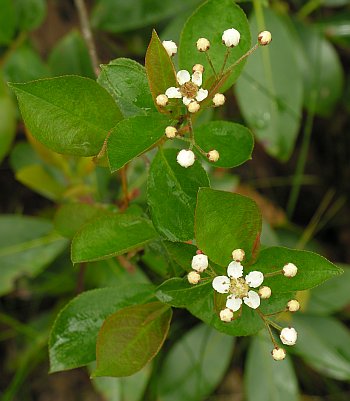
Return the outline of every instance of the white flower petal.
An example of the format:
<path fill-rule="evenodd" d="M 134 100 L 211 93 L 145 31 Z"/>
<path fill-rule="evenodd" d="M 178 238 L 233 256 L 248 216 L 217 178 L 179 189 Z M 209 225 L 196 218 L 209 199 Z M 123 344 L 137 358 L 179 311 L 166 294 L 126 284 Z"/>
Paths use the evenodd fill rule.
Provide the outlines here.
<path fill-rule="evenodd" d="M 186 70 L 179 70 L 177 74 L 177 80 L 180 85 L 186 84 L 185 83 L 190 81 L 191 77 L 189 72 Z"/>
<path fill-rule="evenodd" d="M 245 276 L 245 280 L 248 285 L 253 288 L 257 288 L 258 287 L 263 283 L 264 279 L 264 277 L 262 273 L 258 271 L 253 271 L 251 272 Z"/>
<path fill-rule="evenodd" d="M 227 271 L 227 275 L 231 278 L 239 278 L 243 276 L 243 267 L 240 262 L 232 261 L 228 266 Z"/>
<path fill-rule="evenodd" d="M 185 96 L 184 95 L 183 100 L 184 105 L 188 106 L 188 105 L 194 100 L 189 98 Z"/>
<path fill-rule="evenodd" d="M 182 98 L 182 96 L 180 92 L 179 88 L 171 87 L 166 90 L 165 95 L 169 98 Z"/>
<path fill-rule="evenodd" d="M 162 42 L 162 43 L 169 56 L 171 57 L 177 53 L 177 47 L 176 43 L 171 40 L 166 40 Z"/>
<path fill-rule="evenodd" d="M 202 73 L 199 71 L 195 71 L 192 75 L 192 79 L 191 79 L 193 83 L 199 87 L 202 85 Z"/>
<path fill-rule="evenodd" d="M 241 307 L 242 303 L 242 299 L 238 298 L 235 298 L 234 295 L 230 295 L 232 296 L 228 296 L 226 303 L 226 307 L 230 309 L 234 312 L 239 310 Z"/>
<path fill-rule="evenodd" d="M 207 99 L 208 94 L 208 90 L 203 90 L 205 89 L 200 88 L 197 93 L 196 100 L 199 102 L 203 101 L 206 97 Z"/>
<path fill-rule="evenodd" d="M 251 308 L 254 309 L 258 308 L 260 305 L 260 298 L 258 294 L 254 291 L 249 291 L 248 294 L 248 296 L 243 298 L 244 303 Z"/>
<path fill-rule="evenodd" d="M 220 293 L 228 293 L 229 291 L 230 283 L 230 279 L 226 276 L 218 276 L 216 277 L 215 277 L 212 283 L 212 285 L 215 290 Z"/>
<path fill-rule="evenodd" d="M 180 151 L 177 156 L 177 162 L 183 167 L 187 168 L 193 165 L 195 161 L 195 154 L 190 150 L 188 150 L 184 149 Z"/>
<path fill-rule="evenodd" d="M 193 256 L 191 265 L 192 269 L 196 270 L 196 271 L 201 273 L 202 272 L 206 269 L 207 269 L 209 262 L 208 264 L 208 259 L 207 255 L 203 254 L 195 254 L 197 255 Z"/>

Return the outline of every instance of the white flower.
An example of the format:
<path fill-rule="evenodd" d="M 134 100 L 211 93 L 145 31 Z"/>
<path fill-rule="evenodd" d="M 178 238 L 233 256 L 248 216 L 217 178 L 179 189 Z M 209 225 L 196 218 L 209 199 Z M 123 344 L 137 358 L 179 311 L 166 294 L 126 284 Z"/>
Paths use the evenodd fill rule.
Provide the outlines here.
<path fill-rule="evenodd" d="M 271 298 L 270 297 L 272 292 L 270 287 L 266 286 L 264 286 L 259 289 L 258 293 L 260 297 L 260 298 L 265 299 Z"/>
<path fill-rule="evenodd" d="M 294 277 L 297 273 L 298 270 L 296 266 L 292 263 L 287 263 L 283 268 L 283 272 L 284 276 L 289 277 Z"/>
<path fill-rule="evenodd" d="M 243 261 L 245 257 L 245 253 L 243 249 L 234 249 L 236 250 L 232 251 L 232 257 L 234 261 L 238 261 L 239 262 Z"/>
<path fill-rule="evenodd" d="M 187 278 L 189 283 L 192 284 L 197 284 L 200 280 L 200 275 L 199 273 L 195 271 L 190 271 L 192 272 L 188 273 Z"/>
<path fill-rule="evenodd" d="M 283 344 L 288 345 L 290 346 L 295 344 L 297 340 L 297 332 L 294 328 L 290 327 L 288 328 L 283 328 L 280 334 L 280 338 Z"/>
<path fill-rule="evenodd" d="M 200 107 L 199 103 L 196 101 L 194 101 L 190 103 L 187 107 L 188 107 L 188 111 L 191 113 L 195 113 L 199 111 Z"/>
<path fill-rule="evenodd" d="M 208 39 L 204 38 L 199 38 L 196 43 L 197 48 L 200 52 L 204 52 L 210 49 L 210 43 Z"/>
<path fill-rule="evenodd" d="M 208 90 L 201 89 L 202 81 L 202 74 L 199 70 L 194 72 L 191 77 L 190 73 L 186 70 L 180 70 L 177 74 L 177 80 L 180 87 L 171 87 L 166 90 L 165 95 L 169 98 L 175 98 L 182 99 L 184 104 L 187 106 L 192 102 L 196 101 L 199 102 L 203 101 L 208 95 Z"/>
<path fill-rule="evenodd" d="M 285 349 L 277 347 L 273 349 L 271 353 L 274 360 L 279 361 L 285 359 L 286 355 Z"/>
<path fill-rule="evenodd" d="M 177 156 L 177 161 L 181 166 L 186 168 L 191 166 L 193 165 L 195 161 L 195 157 L 194 153 L 190 150 L 186 150 L 184 149 L 180 151 Z"/>
<path fill-rule="evenodd" d="M 270 32 L 268 31 L 263 31 L 258 34 L 258 41 L 260 45 L 264 46 L 269 44 L 272 40 L 272 36 Z"/>
<path fill-rule="evenodd" d="M 216 93 L 213 98 L 213 102 L 214 106 L 219 107 L 217 106 L 222 106 L 225 102 L 226 99 L 224 95 L 220 93 Z"/>
<path fill-rule="evenodd" d="M 208 266 L 208 259 L 207 255 L 203 254 L 196 254 L 194 257 L 193 255 L 191 267 L 198 272 L 203 272 Z"/>
<path fill-rule="evenodd" d="M 220 317 L 221 321 L 228 322 L 232 321 L 233 315 L 232 309 L 226 308 L 220 311 Z"/>
<path fill-rule="evenodd" d="M 249 289 L 252 288 L 258 288 L 262 283 L 264 278 L 262 273 L 257 271 L 253 271 L 249 273 L 243 279 L 243 267 L 240 262 L 234 261 L 228 265 L 227 272 L 227 276 L 219 276 L 215 277 L 212 283 L 213 288 L 219 293 L 228 294 L 226 303 L 226 307 L 230 309 L 234 312 L 239 310 L 241 307 L 243 302 L 248 306 L 254 309 L 258 308 L 260 305 L 260 298 L 257 292 Z"/>
<path fill-rule="evenodd" d="M 167 126 L 165 130 L 165 134 L 168 139 L 172 139 L 176 137 L 177 132 L 178 132 L 176 128 L 172 126 Z"/>
<path fill-rule="evenodd" d="M 176 43 L 170 40 L 166 41 L 163 41 L 162 43 L 165 49 L 170 57 L 174 56 L 177 52 L 177 47 Z"/>
<path fill-rule="evenodd" d="M 156 104 L 162 107 L 165 107 L 168 103 L 168 97 L 166 95 L 162 94 L 161 94 L 156 97 Z"/>
<path fill-rule="evenodd" d="M 238 45 L 240 40 L 240 32 L 233 28 L 226 30 L 223 33 L 222 38 L 222 42 L 228 47 L 234 47 Z"/>
<path fill-rule="evenodd" d="M 218 151 L 216 150 L 212 150 L 208 152 L 207 156 L 210 162 L 216 162 L 218 161 L 220 156 Z"/>
<path fill-rule="evenodd" d="M 193 72 L 198 72 L 203 73 L 204 71 L 204 66 L 201 64 L 195 64 L 192 69 Z"/>
<path fill-rule="evenodd" d="M 298 301 L 294 299 L 292 300 L 290 300 L 287 304 L 287 309 L 291 312 L 295 312 L 299 310 L 300 309 L 300 305 Z"/>

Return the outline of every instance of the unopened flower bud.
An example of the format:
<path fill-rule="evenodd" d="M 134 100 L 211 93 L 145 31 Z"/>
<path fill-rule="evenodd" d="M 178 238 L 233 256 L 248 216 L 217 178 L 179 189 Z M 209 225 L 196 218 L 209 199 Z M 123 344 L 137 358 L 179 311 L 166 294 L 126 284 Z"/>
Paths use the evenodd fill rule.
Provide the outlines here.
<path fill-rule="evenodd" d="M 297 273 L 298 269 L 297 268 L 293 263 L 287 263 L 283 268 L 283 275 L 287 277 L 294 277 Z"/>
<path fill-rule="evenodd" d="M 202 272 L 206 269 L 207 269 L 209 262 L 208 264 L 208 259 L 207 255 L 203 254 L 195 254 L 197 255 L 193 256 L 191 265 L 192 269 L 197 271 L 198 272 Z"/>
<path fill-rule="evenodd" d="M 270 298 L 272 291 L 271 293 L 271 288 L 267 286 L 264 286 L 259 289 L 258 293 L 260 297 L 260 298 L 265 299 L 266 299 Z"/>
<path fill-rule="evenodd" d="M 189 112 L 191 113 L 195 113 L 199 111 L 200 107 L 199 103 L 195 101 L 192 101 L 187 107 Z"/>
<path fill-rule="evenodd" d="M 220 156 L 218 151 L 216 150 L 212 150 L 208 152 L 207 156 L 210 162 L 216 162 L 218 161 Z"/>
<path fill-rule="evenodd" d="M 279 361 L 285 359 L 286 355 L 285 349 L 277 347 L 273 349 L 271 353 L 274 360 Z"/>
<path fill-rule="evenodd" d="M 176 43 L 170 40 L 168 41 L 163 41 L 162 43 L 165 49 L 170 57 L 174 56 L 177 52 L 177 47 Z"/>
<path fill-rule="evenodd" d="M 232 321 L 233 315 L 233 311 L 231 309 L 227 308 L 226 308 L 220 311 L 220 317 L 221 321 L 225 322 L 229 322 Z"/>
<path fill-rule="evenodd" d="M 165 107 L 168 103 L 168 98 L 165 94 L 161 94 L 156 97 L 156 103 L 158 106 Z"/>
<path fill-rule="evenodd" d="M 287 304 L 287 309 L 291 312 L 295 312 L 299 310 L 300 309 L 300 305 L 298 301 L 294 299 L 292 300 L 290 300 Z"/>
<path fill-rule="evenodd" d="M 204 52 L 208 51 L 210 47 L 210 43 L 208 39 L 204 38 L 199 38 L 196 43 L 197 48 L 200 52 Z"/>
<path fill-rule="evenodd" d="M 264 46 L 269 44 L 272 40 L 272 36 L 270 32 L 268 31 L 263 31 L 258 34 L 258 41 L 260 45 Z"/>
<path fill-rule="evenodd" d="M 167 126 L 165 130 L 165 134 L 168 139 L 172 139 L 176 137 L 177 133 L 178 132 L 176 128 L 172 126 Z"/>
<path fill-rule="evenodd" d="M 201 64 L 195 64 L 192 69 L 193 72 L 198 72 L 203 73 L 204 71 L 204 66 Z"/>
<path fill-rule="evenodd" d="M 280 338 L 283 344 L 288 345 L 290 346 L 295 344 L 297 340 L 297 332 L 294 328 L 290 327 L 286 328 L 283 328 L 280 334 Z"/>
<path fill-rule="evenodd" d="M 200 280 L 200 275 L 199 273 L 195 271 L 190 271 L 192 272 L 188 273 L 187 278 L 189 283 L 192 284 L 198 284 L 198 283 Z"/>
<path fill-rule="evenodd" d="M 213 102 L 214 106 L 219 107 L 217 106 L 222 106 L 225 102 L 226 99 L 224 95 L 220 93 L 216 93 L 213 98 Z"/>
<path fill-rule="evenodd" d="M 193 165 L 195 161 L 195 157 L 194 153 L 190 150 L 186 150 L 184 149 L 180 151 L 177 156 L 177 162 L 183 167 L 187 168 Z"/>
<path fill-rule="evenodd" d="M 226 30 L 223 32 L 222 39 L 223 44 L 228 47 L 234 47 L 238 45 L 240 40 L 240 32 L 233 28 Z"/>
<path fill-rule="evenodd" d="M 243 249 L 236 249 L 232 251 L 232 258 L 234 261 L 241 262 L 243 261 L 245 257 L 245 253 Z"/>

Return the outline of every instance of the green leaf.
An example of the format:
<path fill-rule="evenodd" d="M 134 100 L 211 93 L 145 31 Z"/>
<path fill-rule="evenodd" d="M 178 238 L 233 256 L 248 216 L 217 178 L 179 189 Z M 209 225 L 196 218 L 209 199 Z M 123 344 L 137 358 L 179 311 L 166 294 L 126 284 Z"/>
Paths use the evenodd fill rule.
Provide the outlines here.
<path fill-rule="evenodd" d="M 288 356 L 282 363 L 276 363 L 271 356 L 272 346 L 270 338 L 266 335 L 258 335 L 253 338 L 249 348 L 247 359 L 245 366 L 244 384 L 246 391 L 247 401 L 299 401 L 299 396 L 297 379 L 291 362 Z"/>
<path fill-rule="evenodd" d="M 9 95 L 4 87 L 1 74 L 0 75 L 0 163 L 6 155 L 10 149 L 12 142 L 16 132 L 16 108 L 14 103 L 12 99 Z"/>
<path fill-rule="evenodd" d="M 109 132 L 122 117 L 120 112 L 112 98 L 105 89 L 91 79 L 75 76 L 65 76 L 49 79 L 45 79 L 22 84 L 11 84 L 18 98 L 19 104 L 25 124 L 34 137 L 51 149 L 57 152 L 79 156 L 89 156 L 96 155 L 100 150 Z"/>
<path fill-rule="evenodd" d="M 115 377 L 128 376 L 137 372 L 149 362 L 158 353 L 164 342 L 167 336 L 172 315 L 172 309 L 159 302 L 154 302 L 147 304 L 127 307 L 115 313 L 106 319 L 98 335 L 96 351 L 97 361 L 97 368 L 93 376 L 111 376 Z"/>
<path fill-rule="evenodd" d="M 14 5 L 12 0 L 2 0 L 1 4 L 0 23 L 0 45 L 9 44 L 14 35 L 16 26 L 16 21 L 15 10 Z"/>
<path fill-rule="evenodd" d="M 310 291 L 310 297 L 306 305 L 306 309 L 307 313 L 321 315 L 327 315 L 341 310 L 350 304 L 350 267 L 343 265 L 344 272 L 341 276 L 336 276 L 329 281 L 324 283 Z"/>
<path fill-rule="evenodd" d="M 107 151 L 110 168 L 112 172 L 121 168 L 128 162 L 146 151 L 154 145 L 165 135 L 165 129 L 169 124 L 169 119 L 157 113 L 149 116 L 136 116 L 120 121 L 113 130 L 112 130 L 107 143 Z"/>
<path fill-rule="evenodd" d="M 182 267 L 183 270 L 187 272 L 191 271 L 191 264 L 193 256 L 196 255 L 197 247 L 191 244 L 166 241 L 162 241 L 171 259 L 173 259 L 178 265 Z"/>
<path fill-rule="evenodd" d="M 0 292 L 1 295 L 11 291 L 16 280 L 23 275 L 34 277 L 37 275 L 47 266 L 66 248 L 67 242 L 65 239 L 52 232 L 52 225 L 47 221 L 43 219 L 27 217 L 18 215 L 2 215 L 0 218 L 0 261 L 1 269 Z"/>
<path fill-rule="evenodd" d="M 100 206 L 83 203 L 72 203 L 70 204 L 65 204 L 60 207 L 56 213 L 54 219 L 54 225 L 56 230 L 63 236 L 69 238 L 73 238 L 76 233 L 82 228 L 84 224 L 97 217 L 108 213 L 109 211 Z"/>
<path fill-rule="evenodd" d="M 167 355 L 160 371 L 159 382 L 159 399 L 162 401 L 201 401 L 207 398 L 221 382 L 228 368 L 232 355 L 234 344 L 234 338 L 222 334 L 202 324 L 197 326 L 185 334 L 171 349 Z"/>
<path fill-rule="evenodd" d="M 239 105 L 246 121 L 266 150 L 271 155 L 283 161 L 287 160 L 293 150 L 295 141 L 299 130 L 302 104 L 302 79 L 298 67 L 294 42 L 283 20 L 270 9 L 264 8 L 264 15 L 265 26 L 258 26 L 255 15 L 251 19 L 251 30 L 254 37 L 266 26 L 272 32 L 273 40 L 271 44 L 263 48 L 259 48 L 249 59 L 243 73 L 236 86 L 236 92 Z"/>
<path fill-rule="evenodd" d="M 172 278 L 164 282 L 157 288 L 156 292 L 156 296 L 160 301 L 169 305 L 175 307 L 183 308 L 189 306 L 195 302 L 208 294 L 208 292 L 212 290 L 211 282 L 203 281 L 195 285 L 190 285 L 186 277 L 182 278 Z"/>
<path fill-rule="evenodd" d="M 183 168 L 176 162 L 177 150 L 173 149 L 167 149 L 165 150 L 160 150 L 151 164 L 148 181 L 148 191 L 147 196 L 153 222 L 156 228 L 163 236 L 171 241 L 184 241 L 193 239 L 194 235 L 194 214 L 197 192 L 200 187 L 205 187 L 209 186 L 209 181 L 206 173 L 198 161 L 189 168 Z"/>
<path fill-rule="evenodd" d="M 196 210 L 195 227 L 197 245 L 213 262 L 226 267 L 232 259 L 232 251 L 239 248 L 244 249 L 247 262 L 255 258 L 259 247 L 259 239 L 262 225 L 261 214 L 256 203 L 248 197 L 236 194 L 204 188 L 199 190 Z"/>
<path fill-rule="evenodd" d="M 201 37 L 207 38 L 211 44 L 209 53 L 216 72 L 219 73 L 222 68 L 227 48 L 222 42 L 222 35 L 225 30 L 234 27 L 240 32 L 241 36 L 239 45 L 231 50 L 226 65 L 226 71 L 244 54 L 250 49 L 251 39 L 249 25 L 246 17 L 242 9 L 231 0 L 208 0 L 198 8 L 188 20 L 182 32 L 179 48 L 179 64 L 181 69 L 185 69 L 191 71 L 194 64 L 199 63 L 203 65 L 205 69 L 204 77 L 205 77 L 204 89 L 208 83 L 209 77 L 213 78 L 213 73 L 205 54 L 197 51 L 196 42 Z M 222 90 L 226 90 L 235 82 L 242 70 L 245 63 L 244 61 L 236 66 L 230 75 Z"/>
<path fill-rule="evenodd" d="M 84 225 L 82 229 L 77 233 L 73 239 L 72 246 L 72 259 L 73 263 L 89 261 L 95 261 L 108 258 L 125 253 L 131 250 L 142 246 L 152 239 L 156 238 L 157 234 L 154 229 L 150 221 L 143 218 L 126 215 L 102 216 Z"/>
<path fill-rule="evenodd" d="M 268 277 L 263 281 L 266 285 L 270 286 L 273 292 L 282 292 L 306 290 L 314 287 L 333 277 L 342 273 L 342 270 L 323 257 L 313 252 L 290 249 L 282 247 L 271 247 L 261 251 L 258 260 L 252 267 L 252 269 L 266 273 L 282 270 L 283 266 L 289 263 L 295 264 L 298 269 L 297 275 L 291 279 L 280 274 L 272 277 Z"/>
<path fill-rule="evenodd" d="M 40 26 L 44 19 L 46 15 L 46 0 L 14 0 L 14 4 L 16 9 L 16 13 L 18 18 L 18 23 L 20 30 L 29 31 L 34 29 Z"/>
<path fill-rule="evenodd" d="M 50 53 L 48 61 L 49 66 L 54 76 L 73 74 L 88 77 L 94 79 L 95 76 L 88 50 L 83 39 L 78 31 L 73 30 L 61 39 L 55 46 Z"/>
<path fill-rule="evenodd" d="M 254 144 L 254 139 L 252 133 L 244 126 L 239 124 L 223 121 L 213 121 L 195 129 L 194 133 L 196 142 L 206 153 L 214 149 L 218 151 L 220 155 L 219 161 L 211 164 L 216 167 L 222 167 L 229 168 L 238 166 L 251 158 Z"/>
<path fill-rule="evenodd" d="M 176 73 L 172 62 L 157 34 L 155 30 L 152 31 L 152 37 L 147 50 L 145 60 L 145 66 L 150 89 L 151 91 L 154 102 L 156 104 L 155 98 L 160 94 L 164 94 L 169 87 L 177 86 Z M 164 112 L 157 104 L 156 106 L 160 112 Z"/>
<path fill-rule="evenodd" d="M 128 306 L 135 305 L 145 302 L 152 298 L 153 290 L 153 286 L 145 284 L 132 284 L 111 288 L 107 288 L 88 291 L 81 294 L 69 302 L 60 312 L 52 328 L 49 342 L 50 372 L 55 372 L 83 366 L 95 360 L 96 341 L 98 332 L 106 318 L 119 310 Z"/>
<path fill-rule="evenodd" d="M 201 0 L 178 0 L 175 2 L 171 0 L 134 0 L 127 2 L 124 0 L 99 0 L 93 11 L 92 18 L 92 22 L 94 26 L 100 29 L 111 32 L 123 32 L 154 24 L 164 19 L 177 15 L 193 5 L 198 4 Z"/>
<path fill-rule="evenodd" d="M 327 317 L 320 317 L 308 315 L 295 315 L 293 319 L 293 325 L 298 332 L 298 340 L 295 346 L 293 346 L 293 350 L 303 358 L 309 365 L 322 374 L 329 377 L 340 380 L 350 380 L 350 349 L 348 345 L 350 342 L 350 336 L 348 328 L 334 318 Z"/>
<path fill-rule="evenodd" d="M 108 65 L 103 65 L 101 68 L 101 72 L 98 78 L 98 83 L 106 89 L 112 96 L 115 100 L 124 116 L 128 117 L 136 115 L 143 115 L 150 111 L 154 111 L 155 109 L 146 74 L 145 68 L 140 64 L 133 60 L 125 58 L 120 58 L 111 61 Z"/>

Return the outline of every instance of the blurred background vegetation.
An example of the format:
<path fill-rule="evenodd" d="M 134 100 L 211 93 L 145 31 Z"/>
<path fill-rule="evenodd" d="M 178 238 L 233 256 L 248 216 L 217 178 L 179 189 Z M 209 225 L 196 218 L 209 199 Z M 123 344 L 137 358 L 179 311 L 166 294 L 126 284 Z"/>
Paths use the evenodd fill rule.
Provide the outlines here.
<path fill-rule="evenodd" d="M 0 237 L 0 400 L 79 401 L 136 401 L 148 399 L 171 401 L 229 400 L 280 401 L 309 400 L 346 401 L 350 399 L 350 269 L 350 207 L 347 201 L 350 191 L 350 122 L 348 115 L 350 108 L 350 2 L 346 0 L 302 0 L 240 1 L 240 5 L 248 15 L 265 16 L 266 29 L 272 30 L 271 59 L 274 93 L 259 75 L 259 56 L 252 57 L 234 89 L 227 92 L 227 104 L 208 118 L 220 118 L 245 123 L 253 130 L 257 139 L 252 160 L 233 171 L 217 169 L 212 175 L 213 186 L 249 195 L 258 202 L 265 220 L 263 243 L 270 245 L 276 244 L 317 251 L 344 267 L 346 274 L 311 291 L 299 294 L 303 302 L 303 313 L 292 322 L 305 333 L 290 359 L 278 367 L 268 356 L 264 338 L 238 338 L 223 365 L 214 353 L 201 358 L 195 355 L 186 368 L 197 373 L 197 379 L 189 383 L 174 372 L 175 367 L 182 364 L 184 348 L 198 344 L 197 338 L 203 338 L 202 351 L 214 341 L 202 326 L 195 327 L 181 343 L 176 341 L 184 331 L 197 322 L 183 310 L 178 312 L 179 322 L 172 331 L 166 351 L 170 349 L 161 368 L 148 368 L 131 378 L 90 380 L 86 368 L 48 375 L 47 341 L 50 328 L 60 308 L 82 290 L 116 284 L 126 281 L 144 282 L 165 271 L 167 262 L 157 249 L 147 249 L 143 254 L 88 264 L 82 269 L 73 268 L 70 259 L 68 242 L 52 235 L 52 227 L 59 229 L 58 206 L 72 201 L 114 203 L 120 206 L 121 183 L 118 175 L 111 175 L 107 169 L 95 165 L 91 159 L 62 156 L 43 147 L 25 130 L 13 95 L 7 87 L 7 82 L 23 82 L 56 75 L 73 74 L 96 78 L 84 39 L 80 33 L 79 15 L 74 0 L 0 0 L 0 180 L 1 196 Z M 185 21 L 203 0 L 86 0 L 100 61 L 105 64 L 118 57 L 129 57 L 142 63 L 153 26 L 162 39 L 178 41 Z M 146 173 L 142 161 L 133 162 L 127 172 L 134 205 L 144 206 Z M 276 116 L 263 113 L 270 101 L 278 104 Z M 217 363 L 219 374 L 206 386 L 206 376 Z M 205 390 L 184 392 L 179 390 L 193 384 Z M 172 373 L 179 379 L 174 386 Z"/>

